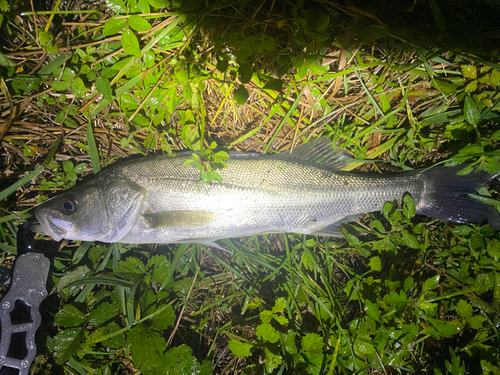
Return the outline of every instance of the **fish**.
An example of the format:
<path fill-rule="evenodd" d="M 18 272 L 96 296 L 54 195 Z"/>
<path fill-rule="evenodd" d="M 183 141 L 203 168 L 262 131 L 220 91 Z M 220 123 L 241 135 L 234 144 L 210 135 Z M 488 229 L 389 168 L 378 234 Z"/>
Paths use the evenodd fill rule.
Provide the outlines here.
<path fill-rule="evenodd" d="M 174 155 L 154 155 L 112 164 L 88 180 L 37 206 L 34 211 L 38 224 L 35 230 L 58 241 L 63 239 L 112 243 L 144 244 L 161 243 L 211 243 L 220 239 L 271 233 L 298 233 L 308 235 L 341 236 L 342 223 L 356 220 L 360 214 L 382 210 L 386 201 L 401 201 L 405 193 L 412 195 L 417 213 L 458 223 L 481 223 L 486 220 L 495 229 L 500 229 L 500 216 L 494 207 L 467 196 L 491 180 L 492 175 L 484 171 L 463 176 L 457 175 L 457 171 L 464 166 L 447 167 L 441 166 L 426 170 L 374 175 L 369 173 L 344 171 L 350 160 L 349 154 L 334 149 L 331 142 L 321 137 L 294 148 L 292 153 L 267 154 L 232 152 L 225 168 L 218 171 L 223 182 L 200 183 L 199 170 L 193 166 L 184 166 L 185 161 L 192 158 L 192 152 L 181 152 Z"/>

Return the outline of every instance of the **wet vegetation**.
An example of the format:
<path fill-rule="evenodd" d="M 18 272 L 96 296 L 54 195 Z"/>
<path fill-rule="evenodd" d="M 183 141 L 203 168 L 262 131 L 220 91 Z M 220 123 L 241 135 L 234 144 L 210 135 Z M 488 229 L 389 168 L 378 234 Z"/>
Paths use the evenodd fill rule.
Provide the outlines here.
<path fill-rule="evenodd" d="M 218 148 L 269 153 L 288 150 L 319 136 L 328 137 L 337 148 L 349 151 L 359 161 L 350 168 L 384 174 L 441 164 L 469 164 L 459 172 L 466 175 L 474 170 L 500 171 L 500 61 L 499 4 L 488 1 L 469 2 L 419 1 L 407 4 L 397 1 L 343 1 L 125 0 L 49 2 L 0 0 L 1 45 L 0 50 L 0 137 L 2 141 L 0 244 L 3 264 L 10 264 L 16 252 L 16 226 L 28 218 L 33 206 L 74 185 L 78 179 L 126 156 L 189 149 L 202 152 L 185 168 L 199 168 L 201 183 L 216 183 L 227 154 Z M 35 374 L 239 374 L 390 374 L 403 373 L 500 374 L 500 236 L 487 225 L 459 225 L 416 216 L 413 201 L 408 195 L 400 202 L 388 202 L 381 213 L 366 214 L 340 239 L 279 234 L 218 241 L 223 250 L 194 244 L 138 246 L 64 242 L 55 256 L 51 279 L 53 290 L 42 311 L 44 322 L 37 337 L 38 353 L 31 371 Z M 498 207 L 498 181 L 494 180 L 474 197 Z"/>

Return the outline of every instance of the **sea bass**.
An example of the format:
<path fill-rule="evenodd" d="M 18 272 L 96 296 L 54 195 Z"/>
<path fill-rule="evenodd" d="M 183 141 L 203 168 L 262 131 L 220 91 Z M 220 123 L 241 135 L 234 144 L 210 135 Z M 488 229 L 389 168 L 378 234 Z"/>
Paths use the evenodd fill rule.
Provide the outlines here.
<path fill-rule="evenodd" d="M 374 176 L 369 174 L 344 172 L 346 154 L 333 150 L 331 143 L 321 138 L 293 149 L 293 153 L 267 155 L 240 153 L 231 153 L 226 167 L 219 171 L 223 183 L 199 184 L 199 170 L 192 166 L 182 166 L 192 153 L 180 153 L 173 157 L 166 155 L 155 155 L 118 163 L 106 168 L 88 181 L 61 194 L 35 208 L 35 215 L 39 223 L 37 231 L 50 236 L 57 241 L 61 239 L 128 243 L 132 244 L 196 242 L 207 243 L 223 238 L 242 237 L 265 233 L 286 232 L 314 235 L 338 236 L 341 223 L 355 220 L 358 214 L 382 210 L 385 201 L 401 200 L 405 192 L 412 195 L 418 213 L 460 223 L 488 221 L 495 228 L 500 228 L 500 217 L 494 208 L 466 196 L 490 180 L 492 176 L 484 172 L 457 177 L 458 167 L 437 167 L 421 173 L 413 172 Z"/>

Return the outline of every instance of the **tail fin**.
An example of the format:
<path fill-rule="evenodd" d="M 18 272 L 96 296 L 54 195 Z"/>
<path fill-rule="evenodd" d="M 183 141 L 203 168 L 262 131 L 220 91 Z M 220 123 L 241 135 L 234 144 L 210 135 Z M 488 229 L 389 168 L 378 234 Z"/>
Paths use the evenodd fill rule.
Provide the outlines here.
<path fill-rule="evenodd" d="M 460 176 L 455 173 L 464 168 L 464 165 L 453 167 L 441 167 L 433 168 L 423 173 L 423 177 L 426 182 L 426 196 L 424 199 L 427 204 L 417 211 L 418 213 L 437 218 L 451 221 L 459 223 L 467 223 L 471 222 L 481 224 L 485 221 L 492 226 L 496 230 L 500 229 L 500 215 L 494 207 L 467 196 L 467 194 L 473 194 L 482 186 L 491 180 L 492 175 L 486 172 L 472 173 L 465 176 Z"/>

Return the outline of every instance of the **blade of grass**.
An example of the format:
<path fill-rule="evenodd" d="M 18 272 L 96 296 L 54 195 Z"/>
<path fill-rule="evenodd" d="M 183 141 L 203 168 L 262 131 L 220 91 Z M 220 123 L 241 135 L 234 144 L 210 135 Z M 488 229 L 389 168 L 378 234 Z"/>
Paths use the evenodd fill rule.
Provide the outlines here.
<path fill-rule="evenodd" d="M 49 18 L 45 27 L 45 32 L 48 32 L 53 19 L 56 13 L 58 7 L 61 2 L 61 0 L 57 0 L 55 4 L 54 5 L 52 12 L 50 14 Z"/>
<path fill-rule="evenodd" d="M 1 243 L 0 244 L 0 250 L 5 253 L 11 253 L 9 254 L 17 255 L 17 248 L 13 246 L 7 244 Z"/>
<path fill-rule="evenodd" d="M 91 159 L 91 162 L 94 174 L 96 174 L 100 171 L 101 167 L 101 165 L 99 159 L 99 154 L 95 140 L 92 124 L 90 118 L 88 121 L 86 133 L 87 133 L 87 140 L 89 148 L 89 155 Z"/>
<path fill-rule="evenodd" d="M 170 266 L 169 270 L 164 280 L 161 285 L 160 290 L 160 291 L 166 288 L 169 283 L 173 280 L 173 275 L 177 265 L 179 262 L 181 258 L 190 245 L 189 243 L 183 243 L 185 244 L 181 244 L 176 250 L 175 253 L 174 258 L 171 263 Z"/>
<path fill-rule="evenodd" d="M 252 130 L 244 135 L 240 137 L 229 145 L 233 146 L 251 137 L 258 132 L 259 132 L 262 127 L 269 122 L 269 121 L 276 113 L 280 108 L 280 105 L 276 104 L 272 105 L 271 111 L 263 123 L 256 128 Z"/>
<path fill-rule="evenodd" d="M 382 116 L 384 116 L 384 114 L 380 107 L 371 93 L 366 86 L 360 75 L 358 71 L 355 72 L 355 73 L 362 87 L 369 98 L 374 107 L 378 113 Z"/>
<path fill-rule="evenodd" d="M 77 249 L 74 254 L 73 256 L 72 263 L 74 264 L 78 264 L 85 255 L 93 243 L 94 242 L 83 242 Z"/>
<path fill-rule="evenodd" d="M 263 154 L 265 154 L 272 143 L 274 139 L 288 119 L 289 119 L 291 115 L 295 110 L 300 102 L 302 96 L 305 90 L 306 86 L 305 84 L 302 89 L 293 103 L 289 110 L 285 115 L 276 130 L 267 144 L 263 152 Z"/>
<path fill-rule="evenodd" d="M 92 291 L 95 285 L 94 283 L 89 283 L 88 280 L 85 287 L 76 298 L 75 301 L 78 302 L 84 302 L 89 293 Z M 104 270 L 106 266 L 113 251 L 113 247 L 110 247 L 107 252 L 105 257 L 98 267 L 96 272 L 100 272 Z M 81 280 L 85 280 L 87 279 L 83 279 Z"/>
<path fill-rule="evenodd" d="M 93 277 L 88 277 L 77 280 L 70 283 L 66 286 L 67 288 L 75 286 L 79 286 L 87 284 L 88 285 L 92 285 L 92 287 L 96 285 L 103 285 L 120 286 L 130 288 L 134 287 L 134 283 L 125 280 L 119 279 L 112 277 L 108 277 L 97 276 Z"/>

